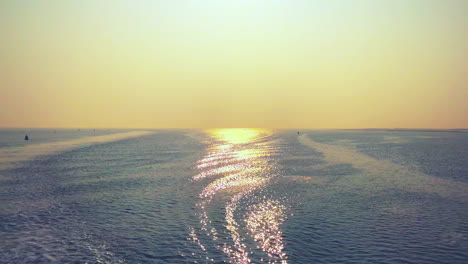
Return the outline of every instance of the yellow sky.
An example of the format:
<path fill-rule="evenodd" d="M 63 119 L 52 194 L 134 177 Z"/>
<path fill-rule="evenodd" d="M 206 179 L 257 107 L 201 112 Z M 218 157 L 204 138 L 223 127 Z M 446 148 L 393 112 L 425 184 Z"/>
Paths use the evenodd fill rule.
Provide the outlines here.
<path fill-rule="evenodd" d="M 12 1 L 0 1 L 0 127 L 128 127 L 141 128 L 241 127 L 296 128 L 468 128 L 468 1 L 462 0 L 340 0 L 231 0 L 103 1 Z"/>

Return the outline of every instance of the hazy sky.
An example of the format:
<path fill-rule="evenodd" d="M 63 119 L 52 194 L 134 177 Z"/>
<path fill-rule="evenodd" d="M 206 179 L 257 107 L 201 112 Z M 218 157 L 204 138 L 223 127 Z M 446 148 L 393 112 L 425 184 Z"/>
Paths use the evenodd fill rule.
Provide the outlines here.
<path fill-rule="evenodd" d="M 321 0 L 265 0 L 69 1 L 0 0 L 0 127 L 153 127 L 158 128 L 201 127 L 352 128 L 372 127 L 447 128 L 468 128 L 468 1 L 464 0 Z"/>

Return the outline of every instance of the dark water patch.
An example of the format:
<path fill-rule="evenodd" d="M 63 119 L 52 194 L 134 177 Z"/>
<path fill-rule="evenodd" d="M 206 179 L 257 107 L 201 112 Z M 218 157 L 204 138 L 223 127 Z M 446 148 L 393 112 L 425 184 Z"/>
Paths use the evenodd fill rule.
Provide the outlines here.
<path fill-rule="evenodd" d="M 336 189 L 334 193 L 322 192 L 318 195 L 302 193 L 301 197 L 304 201 L 301 210 L 295 210 L 295 214 L 284 224 L 285 236 L 290 254 L 291 263 L 302 263 L 308 261 L 322 263 L 347 263 L 351 260 L 360 263 L 463 263 L 467 256 L 459 250 L 467 246 L 464 240 L 455 248 L 449 249 L 447 244 L 443 243 L 439 238 L 451 226 L 459 226 L 462 221 L 466 221 L 467 214 L 460 207 L 446 208 L 447 202 L 439 199 L 429 199 L 425 196 L 414 194 L 383 193 L 370 199 L 357 195 L 344 196 Z M 440 218 L 433 215 L 446 213 L 444 217 Z M 310 251 L 304 252 L 300 250 L 306 246 Z M 459 215 L 463 212 L 464 216 Z"/>

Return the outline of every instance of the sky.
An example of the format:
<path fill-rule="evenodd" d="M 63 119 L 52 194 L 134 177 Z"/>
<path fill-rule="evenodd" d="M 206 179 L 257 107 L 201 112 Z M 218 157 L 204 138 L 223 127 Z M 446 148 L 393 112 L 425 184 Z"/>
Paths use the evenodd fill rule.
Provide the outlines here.
<path fill-rule="evenodd" d="M 0 127 L 125 128 L 199 128 L 222 127 L 309 128 L 468 128 L 468 4 L 466 0 L 258 0 L 202 0 L 54 1 L 0 0 Z"/>

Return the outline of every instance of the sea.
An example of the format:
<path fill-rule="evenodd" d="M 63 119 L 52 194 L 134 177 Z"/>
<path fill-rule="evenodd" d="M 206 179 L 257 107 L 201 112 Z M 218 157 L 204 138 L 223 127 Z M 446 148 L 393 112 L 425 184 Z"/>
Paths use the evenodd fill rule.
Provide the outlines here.
<path fill-rule="evenodd" d="M 303 263 L 371 263 L 468 264 L 468 130 L 277 130 L 248 128 L 188 130 L 40 129 L 0 129 L 0 263 Z"/>

